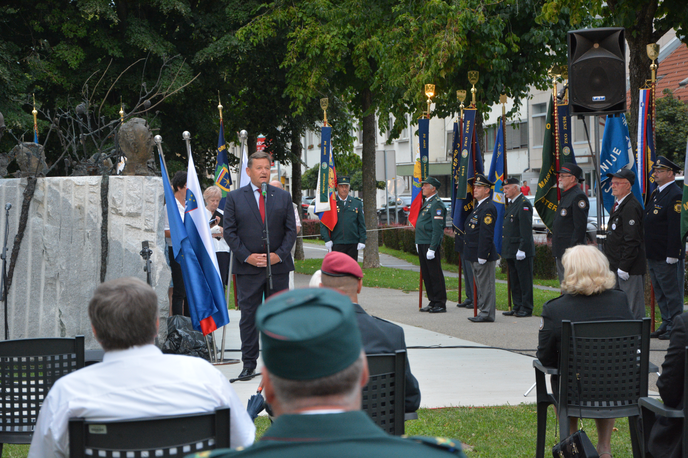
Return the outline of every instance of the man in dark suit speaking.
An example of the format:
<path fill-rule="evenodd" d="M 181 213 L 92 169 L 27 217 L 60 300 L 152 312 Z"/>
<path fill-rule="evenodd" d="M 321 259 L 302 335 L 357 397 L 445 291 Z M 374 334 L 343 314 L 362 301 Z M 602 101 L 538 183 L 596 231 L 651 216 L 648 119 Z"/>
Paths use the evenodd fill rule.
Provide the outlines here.
<path fill-rule="evenodd" d="M 259 350 L 258 333 L 255 327 L 255 314 L 264 297 L 288 288 L 289 272 L 294 270 L 291 248 L 295 241 L 296 229 L 294 213 L 289 193 L 269 185 L 271 162 L 268 153 L 256 152 L 249 157 L 246 171 L 251 181 L 248 185 L 229 193 L 226 199 L 224 222 L 224 236 L 234 256 L 232 272 L 236 274 L 236 288 L 241 315 L 240 328 L 243 369 L 239 377 L 246 380 L 255 374 Z M 272 289 L 268 289 L 265 220 L 268 227 L 270 251 L 269 259 L 272 275 Z M 261 192 L 264 183 L 265 195 Z"/>

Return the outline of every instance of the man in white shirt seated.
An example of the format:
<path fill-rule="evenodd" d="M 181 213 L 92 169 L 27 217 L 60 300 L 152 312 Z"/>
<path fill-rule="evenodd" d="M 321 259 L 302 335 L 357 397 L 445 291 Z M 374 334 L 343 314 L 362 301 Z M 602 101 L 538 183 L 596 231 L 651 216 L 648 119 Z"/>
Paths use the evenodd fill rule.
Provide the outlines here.
<path fill-rule="evenodd" d="M 158 330 L 159 318 L 155 291 L 145 283 L 135 278 L 120 278 L 103 283 L 97 287 L 89 304 L 88 312 L 95 336 L 105 351 L 102 362 L 79 370 L 59 379 L 50 390 L 40 410 L 29 453 L 30 458 L 69 456 L 68 423 L 71 417 L 83 417 L 90 420 L 113 420 L 207 412 L 222 407 L 230 407 L 230 444 L 232 448 L 249 446 L 254 441 L 255 427 L 246 410 L 224 376 L 208 362 L 199 358 L 180 355 L 164 355 L 153 343 Z"/>

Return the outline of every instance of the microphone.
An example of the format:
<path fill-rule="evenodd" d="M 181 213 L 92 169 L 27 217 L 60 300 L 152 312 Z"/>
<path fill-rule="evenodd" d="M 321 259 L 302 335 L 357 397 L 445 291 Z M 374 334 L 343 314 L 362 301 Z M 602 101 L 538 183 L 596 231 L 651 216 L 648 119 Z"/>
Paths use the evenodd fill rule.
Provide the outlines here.
<path fill-rule="evenodd" d="M 266 182 L 262 182 L 264 183 L 261 183 L 261 193 L 264 198 L 267 194 L 267 186 L 268 186 Z"/>
<path fill-rule="evenodd" d="M 11 203 L 7 203 L 5 207 L 5 208 L 7 211 L 11 209 L 12 206 Z"/>

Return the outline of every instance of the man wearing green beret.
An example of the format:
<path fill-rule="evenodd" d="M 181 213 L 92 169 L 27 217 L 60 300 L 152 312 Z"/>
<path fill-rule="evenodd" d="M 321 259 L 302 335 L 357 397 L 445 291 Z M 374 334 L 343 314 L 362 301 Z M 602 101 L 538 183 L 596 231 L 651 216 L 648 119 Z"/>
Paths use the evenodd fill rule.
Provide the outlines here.
<path fill-rule="evenodd" d="M 311 289 L 298 289 L 273 296 L 260 307 L 256 316 L 256 324 L 261 333 L 264 387 L 263 393 L 277 418 L 260 440 L 243 450 L 220 450 L 196 456 L 224 457 L 237 456 L 286 458 L 312 456 L 358 457 L 363 456 L 396 457 L 417 457 L 464 456 L 460 442 L 446 439 L 406 438 L 391 436 L 384 432 L 361 410 L 362 388 L 367 384 L 368 368 L 352 303 L 347 297 L 336 291 L 324 288 Z"/>
<path fill-rule="evenodd" d="M 325 241 L 328 252 L 333 251 L 342 252 L 350 256 L 356 261 L 358 258 L 358 250 L 364 249 L 367 237 L 363 209 L 363 203 L 361 199 L 353 197 L 349 195 L 350 187 L 350 178 L 347 176 L 339 176 L 337 186 L 337 216 L 338 220 L 332 232 L 325 225 L 321 223 L 320 228 L 321 236 Z"/>
<path fill-rule="evenodd" d="M 442 243 L 446 217 L 446 207 L 437 194 L 440 184 L 439 180 L 433 177 L 429 177 L 422 182 L 421 190 L 424 198 L 416 223 L 415 232 L 415 241 L 419 257 L 421 272 L 430 304 L 419 310 L 423 312 L 436 313 L 445 313 L 447 297 L 444 277 L 441 264 L 441 260 L 439 251 Z"/>

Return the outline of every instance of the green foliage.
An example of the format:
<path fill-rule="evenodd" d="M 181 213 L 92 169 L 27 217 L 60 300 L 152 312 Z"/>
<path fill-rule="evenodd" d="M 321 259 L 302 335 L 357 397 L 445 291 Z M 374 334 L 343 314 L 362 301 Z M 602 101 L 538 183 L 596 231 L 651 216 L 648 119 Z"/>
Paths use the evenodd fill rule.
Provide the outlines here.
<path fill-rule="evenodd" d="M 674 98 L 673 93 L 668 89 L 664 89 L 664 97 L 656 99 L 656 120 L 655 124 L 656 144 L 656 151 L 657 155 L 662 155 L 679 164 L 683 164 L 685 160 L 686 148 L 686 143 L 688 140 L 688 106 L 684 101 Z"/>

